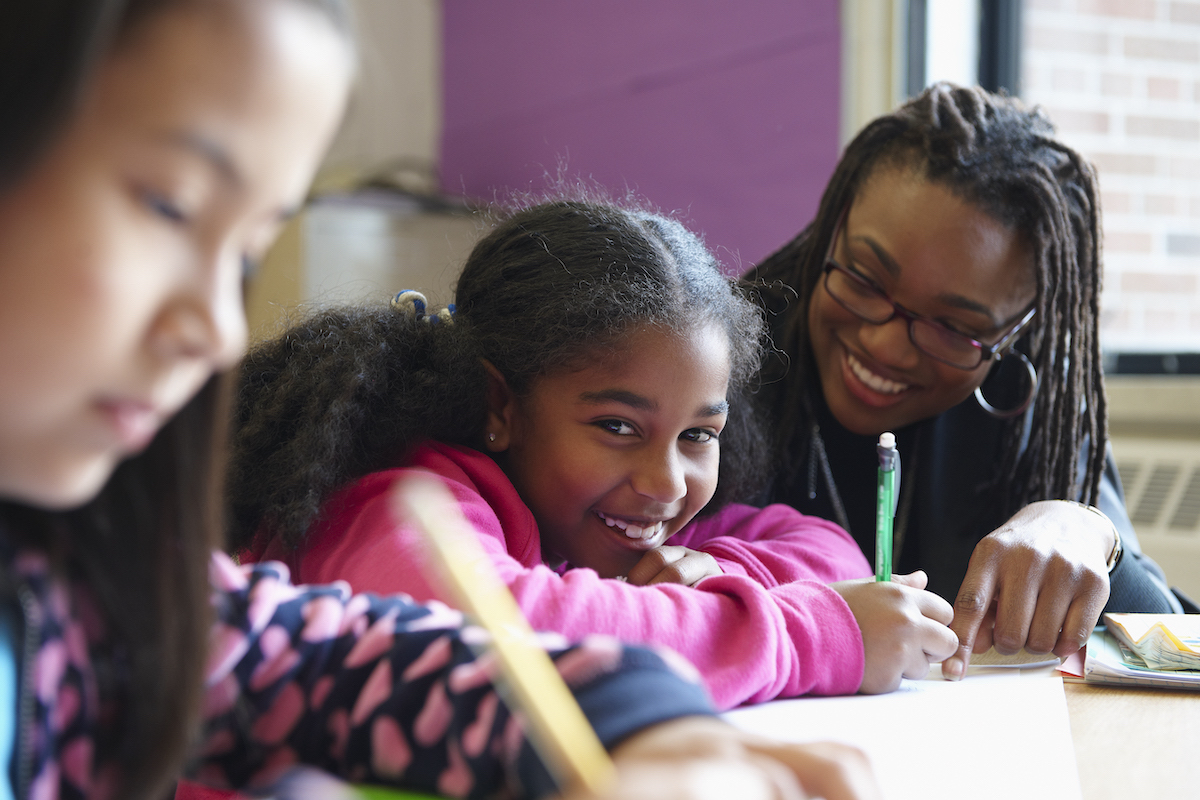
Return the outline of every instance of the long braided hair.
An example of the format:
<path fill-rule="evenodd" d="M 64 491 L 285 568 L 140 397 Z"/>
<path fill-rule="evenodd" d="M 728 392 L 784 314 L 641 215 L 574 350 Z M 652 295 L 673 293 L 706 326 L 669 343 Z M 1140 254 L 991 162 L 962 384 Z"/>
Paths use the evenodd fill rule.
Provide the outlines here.
<path fill-rule="evenodd" d="M 1013 98 L 939 82 L 893 112 L 871 122 L 850 142 L 824 193 L 815 220 L 791 242 L 765 260 L 752 275 L 769 310 L 781 320 L 775 343 L 786 356 L 789 375 L 761 392 L 776 424 L 778 468 L 786 475 L 810 445 L 809 385 L 815 385 L 808 332 L 807 306 L 823 270 L 822 260 L 839 216 L 878 168 L 905 168 L 950 191 L 1021 234 L 1032 247 L 1037 285 L 1036 318 L 1017 346 L 1032 360 L 1042 381 L 1031 411 L 1027 442 L 1022 418 L 1007 422 L 997 474 L 1006 476 L 1009 513 L 1037 499 L 1076 498 L 1095 504 L 1106 457 L 1107 412 L 1098 339 L 1099 300 L 1101 291 L 1099 192 L 1094 171 L 1084 158 L 1055 138 L 1053 126 L 1038 108 L 1029 108 Z M 1078 454 L 1086 441 L 1089 446 L 1080 484 Z"/>
<path fill-rule="evenodd" d="M 616 351 L 625 336 L 647 325 L 683 334 L 714 321 L 726 331 L 730 345 L 729 417 L 721 439 L 719 489 L 710 506 L 749 495 L 765 469 L 760 438 L 745 396 L 760 364 L 766 334 L 761 309 L 725 274 L 698 238 L 677 221 L 657 214 L 589 201 L 557 200 L 530 207 L 505 219 L 473 249 L 458 280 L 453 324 L 383 306 L 330 309 L 299 322 L 277 339 L 253 349 L 242 364 L 230 469 L 231 543 L 247 546 L 257 533 L 278 537 L 286 547 L 298 548 L 332 492 L 363 475 L 398 464 L 413 445 L 431 439 L 484 449 L 487 379 L 483 359 L 495 367 L 518 397 L 526 396 L 540 377 L 554 372 L 581 368 Z"/>

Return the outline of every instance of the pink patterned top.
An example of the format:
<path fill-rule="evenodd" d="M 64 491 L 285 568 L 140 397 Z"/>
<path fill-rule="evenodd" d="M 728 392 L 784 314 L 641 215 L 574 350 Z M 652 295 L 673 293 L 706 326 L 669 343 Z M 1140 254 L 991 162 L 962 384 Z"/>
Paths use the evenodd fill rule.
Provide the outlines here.
<path fill-rule="evenodd" d="M 347 585 L 292 586 L 285 566 L 274 562 L 242 567 L 216 553 L 210 569 L 217 620 L 211 636 L 204 743 L 192 773 L 198 781 L 217 787 L 262 787 L 293 765 L 309 764 L 350 780 L 399 786 L 456 797 L 539 797 L 553 790 L 551 779 L 494 687 L 491 661 L 476 658 L 465 642 L 479 641 L 484 632 L 464 627 L 461 614 L 440 604 L 416 605 L 407 598 L 352 595 Z M 93 743 L 114 733 L 103 711 L 113 700 L 97 677 L 104 638 L 103 621 L 90 605 L 86 587 L 73 585 L 52 572 L 44 555 L 34 550 L 13 551 L 0 536 L 6 567 L 0 582 L 15 598 L 24 628 L 17 641 L 26 641 L 17 714 L 18 740 L 12 773 L 17 800 L 113 797 L 119 785 L 120 765 L 95 761 Z M 682 716 L 712 713 L 706 694 L 677 656 L 628 647 L 600 636 L 568 649 L 560 636 L 547 639 L 559 669 L 607 747 L 652 724 Z"/>

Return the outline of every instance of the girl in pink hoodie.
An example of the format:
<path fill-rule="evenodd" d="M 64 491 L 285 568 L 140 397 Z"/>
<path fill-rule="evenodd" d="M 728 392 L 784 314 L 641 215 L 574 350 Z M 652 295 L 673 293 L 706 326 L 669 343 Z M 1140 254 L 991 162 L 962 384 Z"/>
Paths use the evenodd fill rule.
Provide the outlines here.
<path fill-rule="evenodd" d="M 925 591 L 922 572 L 880 585 L 860 580 L 871 572 L 856 543 L 838 526 L 779 505 L 761 509 L 730 502 L 753 494 L 761 437 L 743 402 L 764 351 L 763 319 L 755 304 L 724 276 L 699 240 L 673 219 L 598 203 L 557 200 L 509 217 L 475 247 L 457 286 L 455 312 L 427 313 L 423 296 L 402 292 L 390 307 L 333 310 L 311 318 L 251 354 L 243 367 L 231 485 L 236 540 L 252 559 L 279 559 L 304 583 L 346 579 L 357 591 L 410 593 L 416 600 L 446 599 L 422 566 L 421 535 L 390 516 L 389 485 L 410 470 L 433 472 L 450 487 L 534 627 L 576 637 L 595 632 L 672 647 L 694 663 L 721 708 L 795 695 L 887 691 L 954 651 L 950 605 Z"/>

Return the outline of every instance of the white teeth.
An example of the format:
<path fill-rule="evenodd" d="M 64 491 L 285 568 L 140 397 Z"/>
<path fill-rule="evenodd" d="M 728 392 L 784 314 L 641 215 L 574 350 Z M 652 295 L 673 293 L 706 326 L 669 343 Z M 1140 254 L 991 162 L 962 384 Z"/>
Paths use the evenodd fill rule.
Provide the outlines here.
<path fill-rule="evenodd" d="M 909 388 L 909 384 L 904 384 L 884 378 L 870 371 L 849 353 L 846 353 L 847 362 L 856 377 L 874 391 L 884 394 L 897 394 Z"/>
<path fill-rule="evenodd" d="M 598 516 L 610 527 L 615 527 L 623 531 L 627 537 L 633 540 L 649 540 L 662 532 L 665 523 L 661 520 L 647 527 L 641 527 L 623 520 L 612 518 L 597 511 Z"/>

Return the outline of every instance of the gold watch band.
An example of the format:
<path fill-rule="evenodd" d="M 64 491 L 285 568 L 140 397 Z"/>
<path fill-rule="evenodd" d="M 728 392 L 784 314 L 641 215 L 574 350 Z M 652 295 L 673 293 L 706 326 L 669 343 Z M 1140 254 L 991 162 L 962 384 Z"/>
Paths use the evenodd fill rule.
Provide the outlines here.
<path fill-rule="evenodd" d="M 1086 504 L 1076 501 L 1067 501 L 1083 508 L 1097 515 L 1105 521 L 1112 531 L 1114 538 L 1114 546 L 1107 559 L 1106 565 L 1108 574 L 1111 574 L 1119 563 L 1123 554 L 1123 548 L 1122 541 L 1119 529 L 1105 513 L 1095 506 Z"/>

